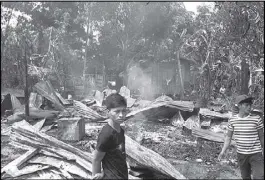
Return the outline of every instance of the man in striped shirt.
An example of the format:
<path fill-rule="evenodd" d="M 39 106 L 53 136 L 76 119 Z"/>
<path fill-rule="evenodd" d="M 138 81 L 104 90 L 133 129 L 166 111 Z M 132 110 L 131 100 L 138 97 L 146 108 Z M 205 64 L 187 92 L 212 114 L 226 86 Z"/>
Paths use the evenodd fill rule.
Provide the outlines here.
<path fill-rule="evenodd" d="M 234 139 L 236 143 L 239 164 L 241 172 L 242 179 L 251 179 L 251 173 L 254 180 L 255 179 L 264 179 L 264 161 L 263 157 L 264 151 L 264 127 L 263 122 L 260 116 L 255 116 L 250 114 L 252 102 L 252 98 L 245 95 L 241 95 L 236 98 L 236 102 L 239 111 L 238 114 L 234 115 L 229 119 L 228 126 L 228 130 L 222 150 L 218 157 L 218 160 L 221 160 L 225 152 L 229 146 L 231 142 L 232 137 L 234 134 Z"/>

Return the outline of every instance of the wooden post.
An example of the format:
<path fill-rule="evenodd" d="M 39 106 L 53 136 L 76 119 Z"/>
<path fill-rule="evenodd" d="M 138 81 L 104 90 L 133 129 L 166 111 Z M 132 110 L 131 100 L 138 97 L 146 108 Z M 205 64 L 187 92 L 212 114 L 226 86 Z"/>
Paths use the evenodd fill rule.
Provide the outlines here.
<path fill-rule="evenodd" d="M 25 87 L 24 91 L 25 95 L 25 109 L 26 121 L 28 121 L 29 113 L 29 102 L 28 87 L 28 68 L 27 66 L 28 62 L 27 64 L 26 49 L 26 43 L 25 46 L 25 53 L 24 51 L 25 55 L 24 53 L 25 57 L 24 55 L 25 75 Z"/>
<path fill-rule="evenodd" d="M 181 87 L 180 92 L 181 99 L 185 98 L 184 97 L 184 86 L 182 74 L 181 67 L 180 58 L 179 53 L 179 49 L 177 52 L 177 56 L 178 70 L 180 79 L 180 83 Z"/>

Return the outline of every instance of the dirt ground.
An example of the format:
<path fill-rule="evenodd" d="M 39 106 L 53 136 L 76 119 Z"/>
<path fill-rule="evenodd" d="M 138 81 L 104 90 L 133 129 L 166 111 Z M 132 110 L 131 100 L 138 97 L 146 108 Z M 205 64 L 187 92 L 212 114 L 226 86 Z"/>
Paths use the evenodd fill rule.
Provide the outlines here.
<path fill-rule="evenodd" d="M 18 157 L 22 154 L 26 152 L 26 151 L 22 149 L 16 148 L 10 145 L 9 136 L 5 135 L 2 135 L 2 133 L 5 129 L 6 130 L 11 126 L 2 122 L 1 123 L 1 168 L 8 164 L 8 163 L 12 161 Z"/>
<path fill-rule="evenodd" d="M 239 169 L 237 165 L 236 156 L 236 151 L 235 147 L 230 146 L 227 152 L 225 159 L 227 162 L 222 163 L 217 160 L 218 155 L 220 152 L 222 147 L 222 143 L 218 143 L 209 141 L 200 140 L 190 135 L 182 135 L 182 129 L 179 129 L 168 124 L 165 124 L 158 122 L 134 118 L 127 122 L 126 123 L 126 130 L 127 134 L 135 140 L 139 142 L 144 146 L 153 150 L 161 155 L 169 161 L 182 174 L 189 179 L 240 179 L 240 173 Z M 196 162 L 199 158 L 202 162 Z M 145 139 L 141 141 L 142 138 Z"/>
<path fill-rule="evenodd" d="M 167 124 L 163 124 L 159 122 L 148 121 L 144 121 L 140 119 L 132 119 L 127 121 L 125 126 L 126 134 L 142 144 L 144 146 L 153 150 L 161 155 L 165 158 L 182 174 L 189 179 L 240 179 L 240 173 L 236 161 L 235 147 L 230 147 L 225 160 L 231 160 L 226 163 L 221 163 L 216 160 L 223 144 L 207 141 L 200 141 L 191 136 L 182 135 L 181 130 Z M 1 168 L 24 153 L 26 151 L 9 145 L 9 137 L 1 134 Z M 91 152 L 90 145 L 96 143 L 97 135 L 100 129 L 92 127 L 100 125 L 96 123 L 91 124 L 86 124 L 86 130 L 87 134 L 82 141 L 76 142 L 66 142 L 85 151 Z M 46 133 L 55 137 L 57 136 L 57 129 L 53 129 Z M 196 162 L 199 158 L 201 162 Z"/>

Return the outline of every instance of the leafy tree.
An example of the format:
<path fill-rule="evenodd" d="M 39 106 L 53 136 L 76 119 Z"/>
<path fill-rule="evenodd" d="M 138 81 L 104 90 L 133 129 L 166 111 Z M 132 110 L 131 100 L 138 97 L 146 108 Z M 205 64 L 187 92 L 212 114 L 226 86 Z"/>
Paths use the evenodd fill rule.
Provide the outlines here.
<path fill-rule="evenodd" d="M 1 6 L 1 25 L 6 28 L 1 28 L 1 58 L 2 84 L 6 86 L 18 86 L 23 87 L 24 81 L 24 62 L 25 49 L 29 59 L 29 66 L 32 82 L 36 82 L 40 79 L 49 79 L 55 81 L 58 86 L 70 86 L 70 79 L 76 78 L 86 82 L 88 73 L 122 74 L 126 75 L 126 71 L 131 65 L 140 61 L 144 61 L 148 64 L 166 59 L 178 62 L 179 57 L 183 56 L 189 59 L 193 59 L 196 63 L 192 68 L 198 78 L 196 87 L 199 92 L 199 96 L 209 100 L 217 94 L 222 85 L 226 85 L 227 96 L 238 94 L 246 90 L 248 81 L 243 81 L 243 75 L 247 75 L 241 68 L 245 62 L 249 65 L 250 77 L 253 83 L 258 82 L 252 74 L 257 68 L 264 68 L 264 2 L 216 2 L 214 12 L 207 6 L 198 7 L 198 16 L 186 10 L 182 2 L 87 2 L 3 2 Z M 10 18 L 18 11 L 30 17 L 18 15 L 16 27 L 10 26 Z M 261 86 L 251 85 L 250 94 L 257 90 L 262 93 Z M 88 84 L 84 83 L 85 89 Z M 207 86 L 207 91 L 203 90 Z"/>

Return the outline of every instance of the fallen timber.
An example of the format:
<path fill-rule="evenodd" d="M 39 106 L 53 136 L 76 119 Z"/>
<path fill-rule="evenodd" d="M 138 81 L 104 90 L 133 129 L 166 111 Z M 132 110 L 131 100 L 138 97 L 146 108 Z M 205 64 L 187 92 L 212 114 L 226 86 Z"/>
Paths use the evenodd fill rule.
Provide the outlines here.
<path fill-rule="evenodd" d="M 29 117 L 32 119 L 41 119 L 45 118 L 48 119 L 52 119 L 56 117 L 60 112 L 58 111 L 50 110 L 46 110 L 38 109 L 35 107 L 30 107 L 29 110 Z M 17 109 L 15 113 L 7 118 L 10 123 L 16 122 L 21 120 L 25 118 L 25 114 L 24 105 L 22 105 L 21 108 Z"/>
<path fill-rule="evenodd" d="M 205 139 L 212 141 L 223 143 L 225 139 L 225 134 L 223 133 L 216 133 L 209 130 L 201 129 L 197 128 L 193 128 L 195 129 L 192 129 L 192 135 L 193 135 L 200 138 Z M 235 143 L 233 139 L 231 143 L 233 145 L 235 145 Z"/>
<path fill-rule="evenodd" d="M 199 114 L 206 117 L 211 119 L 215 119 L 228 120 L 232 115 L 232 113 L 231 112 L 227 113 L 222 113 L 214 111 L 212 111 L 206 108 L 200 108 Z"/>
<path fill-rule="evenodd" d="M 13 177 L 17 177 L 18 175 L 21 177 L 26 176 L 30 165 L 35 168 L 29 172 L 34 174 L 33 170 L 38 173 L 38 176 L 35 174 L 36 177 L 63 177 L 68 178 L 72 177 L 77 178 L 84 178 L 86 179 L 91 178 L 92 164 L 92 154 L 90 153 L 84 152 L 70 145 L 58 140 L 55 138 L 40 132 L 35 128 L 25 121 L 21 121 L 13 125 L 11 135 L 11 140 L 22 147 L 28 147 L 28 149 L 40 149 L 39 153 L 26 161 L 24 160 L 23 164 L 29 163 L 25 165 L 19 170 L 16 167 L 15 170 L 11 171 L 6 166 L 2 171 L 1 169 L 1 174 L 5 172 Z M 146 148 L 142 146 L 130 138 L 131 137 L 126 136 L 126 152 L 129 159 L 133 159 L 133 161 L 140 165 L 148 168 L 165 175 L 170 178 L 181 179 L 187 179 L 182 175 L 166 160 L 161 156 L 153 151 Z M 17 165 L 15 163 L 15 168 Z M 133 176 L 128 176 L 131 178 Z M 40 172 L 45 173 L 41 174 Z"/>
<path fill-rule="evenodd" d="M 143 114 L 144 116 L 148 118 L 153 118 L 154 116 L 157 120 L 157 117 L 161 116 L 162 117 L 169 116 L 173 116 L 179 111 L 186 111 L 191 112 L 194 110 L 194 106 L 193 102 L 189 101 L 165 101 L 161 102 L 155 102 L 150 105 L 150 106 L 140 109 L 133 111 L 127 114 L 126 118 L 128 119 L 139 114 Z"/>
<path fill-rule="evenodd" d="M 94 121 L 103 120 L 107 118 L 100 115 L 95 111 L 88 107 L 84 104 L 81 102 L 73 100 L 73 103 L 75 111 L 79 112 L 77 113 L 79 114 L 83 117 L 89 119 L 90 121 Z"/>
<path fill-rule="evenodd" d="M 82 178 L 90 178 L 92 167 L 91 160 L 92 162 L 92 154 L 85 152 L 82 151 L 70 145 L 58 140 L 55 138 L 40 132 L 28 123 L 26 121 L 22 121 L 17 123 L 16 123 L 12 126 L 11 139 L 13 141 L 16 143 L 33 148 L 39 148 L 46 152 L 49 152 L 54 154 L 58 156 L 62 159 L 74 162 L 83 168 L 87 174 L 87 176 Z"/>
<path fill-rule="evenodd" d="M 127 136 L 125 137 L 126 143 L 125 141 L 126 147 L 126 152 L 129 157 L 137 161 L 137 163 L 141 166 L 147 167 L 155 171 L 161 172 L 162 173 L 170 177 L 170 178 L 183 179 L 187 179 L 178 171 L 164 158 L 157 153 L 149 149 L 144 147 L 137 143 L 129 137 Z"/>

